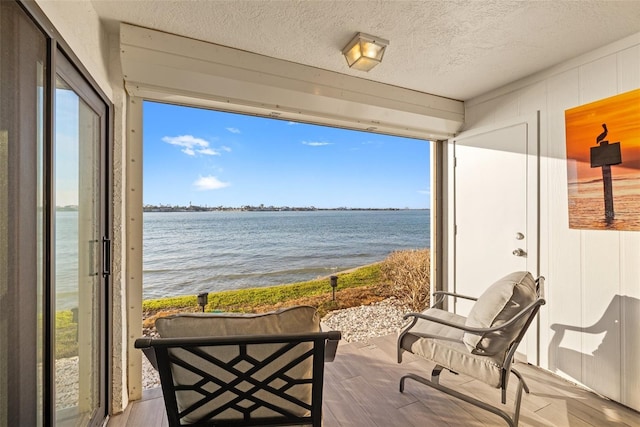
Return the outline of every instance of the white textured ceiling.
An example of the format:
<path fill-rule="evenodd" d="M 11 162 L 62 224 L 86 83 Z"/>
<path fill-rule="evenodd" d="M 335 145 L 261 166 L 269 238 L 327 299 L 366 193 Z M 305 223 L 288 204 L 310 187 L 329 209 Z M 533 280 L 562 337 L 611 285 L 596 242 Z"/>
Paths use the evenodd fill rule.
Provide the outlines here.
<path fill-rule="evenodd" d="M 164 0 L 160 1 L 132 0 L 92 0 L 95 9 L 110 31 L 116 31 L 120 21 L 273 57 L 415 90 L 460 100 L 467 100 L 495 88 L 640 31 L 640 1 L 500 1 L 496 0 L 454 1 L 412 1 L 234 0 Z M 365 32 L 390 40 L 383 63 L 368 73 L 350 70 L 340 51 L 356 32 Z"/>

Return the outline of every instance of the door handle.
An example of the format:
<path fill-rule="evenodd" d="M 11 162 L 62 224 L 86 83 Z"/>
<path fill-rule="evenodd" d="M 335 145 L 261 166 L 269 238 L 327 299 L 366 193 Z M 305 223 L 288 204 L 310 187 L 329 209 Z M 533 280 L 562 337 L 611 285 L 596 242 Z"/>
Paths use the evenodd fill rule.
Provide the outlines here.
<path fill-rule="evenodd" d="M 108 237 L 103 237 L 103 242 L 102 240 L 103 246 L 103 277 L 111 275 L 111 241 Z"/>
<path fill-rule="evenodd" d="M 515 256 L 522 257 L 526 257 L 527 253 L 521 248 L 517 248 L 511 253 Z"/>

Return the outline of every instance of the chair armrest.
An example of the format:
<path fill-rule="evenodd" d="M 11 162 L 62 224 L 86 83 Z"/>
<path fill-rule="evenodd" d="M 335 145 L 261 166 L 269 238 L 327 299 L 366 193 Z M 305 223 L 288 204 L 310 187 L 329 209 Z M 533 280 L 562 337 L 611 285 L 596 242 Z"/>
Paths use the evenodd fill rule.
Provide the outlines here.
<path fill-rule="evenodd" d="M 329 331 L 330 336 L 327 338 L 325 346 L 325 359 L 324 357 L 325 362 L 332 362 L 335 358 L 337 350 L 338 344 L 341 338 L 341 333 L 338 331 Z"/>
<path fill-rule="evenodd" d="M 141 349 L 143 353 L 155 370 L 158 371 L 158 365 L 157 358 L 155 353 L 155 349 L 151 346 L 151 342 L 152 338 L 144 337 L 143 338 L 139 338 L 135 340 L 134 347 L 140 349 Z"/>
<path fill-rule="evenodd" d="M 509 327 L 514 323 L 531 312 L 534 308 L 545 304 L 546 302 L 543 298 L 539 298 L 523 309 L 508 321 L 498 326 L 487 328 L 481 328 L 471 327 L 450 322 L 446 320 L 427 315 L 420 313 L 408 313 L 402 317 L 405 319 L 413 318 L 412 323 L 407 328 L 403 330 L 403 333 L 408 331 L 417 321 L 418 319 L 422 319 L 458 329 L 471 333 L 480 335 L 482 334 L 499 331 Z"/>
<path fill-rule="evenodd" d="M 200 337 L 200 340 L 203 345 L 219 345 L 222 343 L 236 344 L 243 343 L 249 343 L 282 342 L 282 339 L 295 339 L 301 337 L 307 337 L 312 334 L 297 334 L 262 336 L 249 335 L 245 336 L 209 337 Z M 175 338 L 155 339 L 145 337 L 136 339 L 133 347 L 141 349 L 153 367 L 158 371 L 158 365 L 155 350 L 155 346 L 173 346 L 192 342 L 193 338 Z M 332 362 L 335 358 L 338 344 L 341 338 L 341 331 L 328 331 L 321 334 L 325 336 L 325 362 Z"/>
<path fill-rule="evenodd" d="M 154 369 L 157 371 L 159 370 L 158 365 L 157 359 L 154 348 L 141 348 L 142 351 Z"/>
<path fill-rule="evenodd" d="M 443 291 L 436 291 L 432 293 L 435 298 L 436 298 L 433 304 L 434 305 L 440 304 L 440 303 L 444 301 L 445 297 L 450 296 L 451 296 L 455 298 L 461 298 L 474 301 L 477 301 L 477 299 L 478 298 L 465 295 L 454 293 Z"/>
<path fill-rule="evenodd" d="M 151 346 L 152 338 L 147 337 L 143 337 L 135 340 L 134 345 L 134 347 L 140 349 L 147 348 Z"/>
<path fill-rule="evenodd" d="M 443 291 L 436 291 L 432 294 L 435 296 L 441 295 L 450 296 L 467 299 L 475 301 L 477 300 L 477 298 L 461 294 Z"/>

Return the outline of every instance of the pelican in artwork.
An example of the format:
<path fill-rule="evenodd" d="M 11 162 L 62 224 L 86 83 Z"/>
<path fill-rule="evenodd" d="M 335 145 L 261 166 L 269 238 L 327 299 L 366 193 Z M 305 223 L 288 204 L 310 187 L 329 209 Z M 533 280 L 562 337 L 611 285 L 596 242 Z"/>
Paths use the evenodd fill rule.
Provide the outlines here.
<path fill-rule="evenodd" d="M 596 143 L 600 145 L 606 137 L 608 133 L 608 131 L 607 127 L 605 123 L 603 123 L 602 126 L 604 130 L 601 134 L 597 136 L 596 141 Z"/>

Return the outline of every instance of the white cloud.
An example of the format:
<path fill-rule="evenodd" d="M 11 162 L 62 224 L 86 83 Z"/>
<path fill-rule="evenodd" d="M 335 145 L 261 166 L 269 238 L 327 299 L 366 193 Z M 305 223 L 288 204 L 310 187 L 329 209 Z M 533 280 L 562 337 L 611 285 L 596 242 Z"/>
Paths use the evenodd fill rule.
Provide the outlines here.
<path fill-rule="evenodd" d="M 286 124 L 291 125 L 296 125 L 299 123 L 290 121 Z"/>
<path fill-rule="evenodd" d="M 420 194 L 429 195 L 430 193 L 430 191 L 428 190 L 418 190 L 419 195 Z"/>
<path fill-rule="evenodd" d="M 191 135 L 183 135 L 179 136 L 173 137 L 166 136 L 161 139 L 165 142 L 174 145 L 191 148 L 196 146 L 205 147 L 209 147 L 209 142 L 203 139 L 195 137 Z"/>
<path fill-rule="evenodd" d="M 162 141 L 172 145 L 183 147 L 181 151 L 190 156 L 195 156 L 196 154 L 209 155 L 220 155 L 220 151 L 209 147 L 210 143 L 204 139 L 195 137 L 191 135 L 182 135 L 174 137 L 166 136 L 162 138 Z"/>
<path fill-rule="evenodd" d="M 221 181 L 214 176 L 204 176 L 206 177 L 200 176 L 193 184 L 197 190 L 204 191 L 221 189 L 230 186 L 230 183 Z"/>
<path fill-rule="evenodd" d="M 237 128 L 231 127 L 227 127 L 229 128 L 226 128 L 226 130 L 232 133 L 236 134 L 240 134 L 242 132 Z"/>
<path fill-rule="evenodd" d="M 310 141 L 303 141 L 302 144 L 310 146 L 323 146 L 330 145 L 332 144 L 328 142 Z"/>
<path fill-rule="evenodd" d="M 217 151 L 213 149 L 209 148 L 205 148 L 205 149 L 198 150 L 198 153 L 206 155 L 219 155 L 221 154 Z"/>
<path fill-rule="evenodd" d="M 226 146 L 223 146 L 219 147 L 219 150 L 227 152 L 231 152 L 233 150 L 230 147 Z"/>

